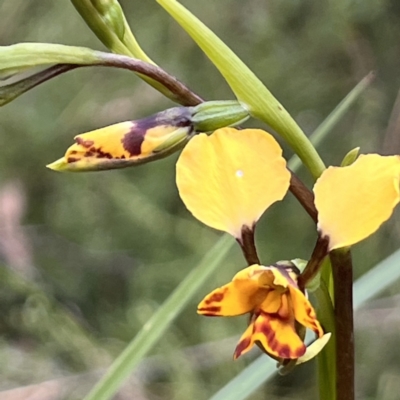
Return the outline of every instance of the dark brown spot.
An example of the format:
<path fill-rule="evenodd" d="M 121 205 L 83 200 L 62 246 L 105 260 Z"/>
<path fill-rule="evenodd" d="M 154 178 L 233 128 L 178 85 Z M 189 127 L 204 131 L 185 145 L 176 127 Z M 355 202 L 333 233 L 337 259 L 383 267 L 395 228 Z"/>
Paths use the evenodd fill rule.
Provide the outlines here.
<path fill-rule="evenodd" d="M 90 148 L 94 143 L 94 141 L 92 140 L 84 140 L 83 138 L 77 137 L 75 140 L 78 144 L 86 148 Z"/>
<path fill-rule="evenodd" d="M 88 151 L 84 153 L 84 157 L 90 157 L 94 156 L 94 153 L 92 151 Z"/>
<path fill-rule="evenodd" d="M 101 150 L 101 148 L 97 149 L 94 148 L 93 151 L 96 158 L 102 158 L 111 159 L 115 158 L 109 153 L 106 153 Z"/>
<path fill-rule="evenodd" d="M 200 313 L 203 315 L 208 316 L 214 316 L 215 314 L 220 312 L 221 308 L 222 307 L 202 307 L 204 308 L 199 308 L 198 311 Z"/>
<path fill-rule="evenodd" d="M 69 152 L 71 153 L 69 154 L 73 155 L 77 154 L 77 151 L 74 150 Z"/>
<path fill-rule="evenodd" d="M 80 160 L 79 159 L 79 158 L 72 157 L 68 157 L 67 159 L 67 163 L 72 163 Z"/>
<path fill-rule="evenodd" d="M 124 149 L 132 156 L 136 156 L 141 154 L 141 146 L 144 140 L 147 130 L 148 129 L 142 129 L 135 124 L 134 123 L 129 131 L 121 140 Z"/>
<path fill-rule="evenodd" d="M 211 297 L 206 300 L 205 301 L 206 304 L 210 304 L 214 302 L 221 302 L 223 300 L 224 296 L 225 293 L 221 292 L 223 293 L 214 293 Z"/>

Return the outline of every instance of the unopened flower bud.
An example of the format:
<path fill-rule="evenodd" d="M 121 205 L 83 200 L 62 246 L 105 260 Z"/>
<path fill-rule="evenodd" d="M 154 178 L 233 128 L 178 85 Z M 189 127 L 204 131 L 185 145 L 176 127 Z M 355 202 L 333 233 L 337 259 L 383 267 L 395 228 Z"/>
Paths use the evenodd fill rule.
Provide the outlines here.
<path fill-rule="evenodd" d="M 125 21 L 123 12 L 121 7 L 118 1 L 114 0 L 91 0 L 91 2 L 103 19 L 104 21 L 118 37 L 122 41 L 123 41 L 125 30 Z"/>
<path fill-rule="evenodd" d="M 75 143 L 67 151 L 64 157 L 47 166 L 48 168 L 59 171 L 91 171 L 122 168 L 163 158 L 182 148 L 195 133 L 206 131 L 212 131 L 226 125 L 238 124 L 247 118 L 246 110 L 237 102 L 227 101 L 207 102 L 195 107 L 175 107 L 140 120 L 123 122 L 76 136 Z"/>
<path fill-rule="evenodd" d="M 75 143 L 67 151 L 64 157 L 47 166 L 48 168 L 59 171 L 70 171 L 74 172 L 103 170 L 121 168 L 144 163 L 165 157 L 182 147 L 194 132 L 190 111 L 184 107 L 176 107 L 136 121 L 127 121 L 76 136 Z"/>

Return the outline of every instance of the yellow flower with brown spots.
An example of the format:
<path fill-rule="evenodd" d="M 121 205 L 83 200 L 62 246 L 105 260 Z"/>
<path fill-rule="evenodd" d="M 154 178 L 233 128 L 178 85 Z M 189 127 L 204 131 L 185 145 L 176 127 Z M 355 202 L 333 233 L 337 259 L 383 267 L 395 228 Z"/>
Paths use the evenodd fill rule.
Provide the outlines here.
<path fill-rule="evenodd" d="M 297 324 L 314 331 L 320 339 L 324 333 L 317 319 L 316 314 L 311 304 L 303 293 L 298 287 L 296 282 L 297 274 L 292 270 L 284 268 L 280 265 L 268 266 L 253 265 L 242 270 L 234 276 L 231 282 L 213 291 L 202 300 L 198 307 L 198 314 L 209 316 L 235 316 L 250 313 L 251 317 L 249 325 L 239 342 L 234 353 L 235 359 L 247 352 L 256 344 L 272 357 L 278 359 L 298 359 L 306 353 L 306 347 L 303 338 L 299 336 Z"/>

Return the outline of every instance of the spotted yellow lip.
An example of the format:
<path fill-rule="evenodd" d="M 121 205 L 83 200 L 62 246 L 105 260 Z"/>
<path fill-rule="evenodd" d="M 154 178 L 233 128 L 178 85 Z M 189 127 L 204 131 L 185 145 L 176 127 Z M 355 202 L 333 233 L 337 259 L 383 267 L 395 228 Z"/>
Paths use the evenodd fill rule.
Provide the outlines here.
<path fill-rule="evenodd" d="M 317 319 L 316 314 L 311 304 L 297 286 L 297 275 L 277 265 L 268 267 L 257 265 L 253 265 L 242 270 L 234 276 L 231 282 L 213 291 L 202 300 L 198 307 L 198 314 L 209 316 L 232 316 L 250 313 L 251 317 L 249 326 L 241 337 L 234 353 L 234 359 L 247 352 L 256 344 L 272 357 L 280 359 L 298 359 L 306 353 L 306 347 L 302 339 L 297 332 L 296 323 L 314 331 L 320 339 L 324 333 Z"/>

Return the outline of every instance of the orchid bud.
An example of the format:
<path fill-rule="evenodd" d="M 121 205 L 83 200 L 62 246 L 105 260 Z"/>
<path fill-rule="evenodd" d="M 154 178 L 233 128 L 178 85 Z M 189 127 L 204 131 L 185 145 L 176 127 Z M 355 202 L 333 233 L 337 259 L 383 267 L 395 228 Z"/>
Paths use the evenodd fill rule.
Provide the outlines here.
<path fill-rule="evenodd" d="M 195 107 L 177 107 L 166 110 L 140 120 L 123 122 L 76 136 L 75 143 L 67 151 L 64 157 L 48 165 L 48 168 L 59 171 L 70 171 L 74 172 L 103 170 L 121 168 L 148 162 L 163 158 L 182 148 L 193 135 L 204 130 L 211 131 L 220 127 L 241 122 L 248 117 L 247 111 L 237 102 L 225 101 L 204 103 Z"/>

